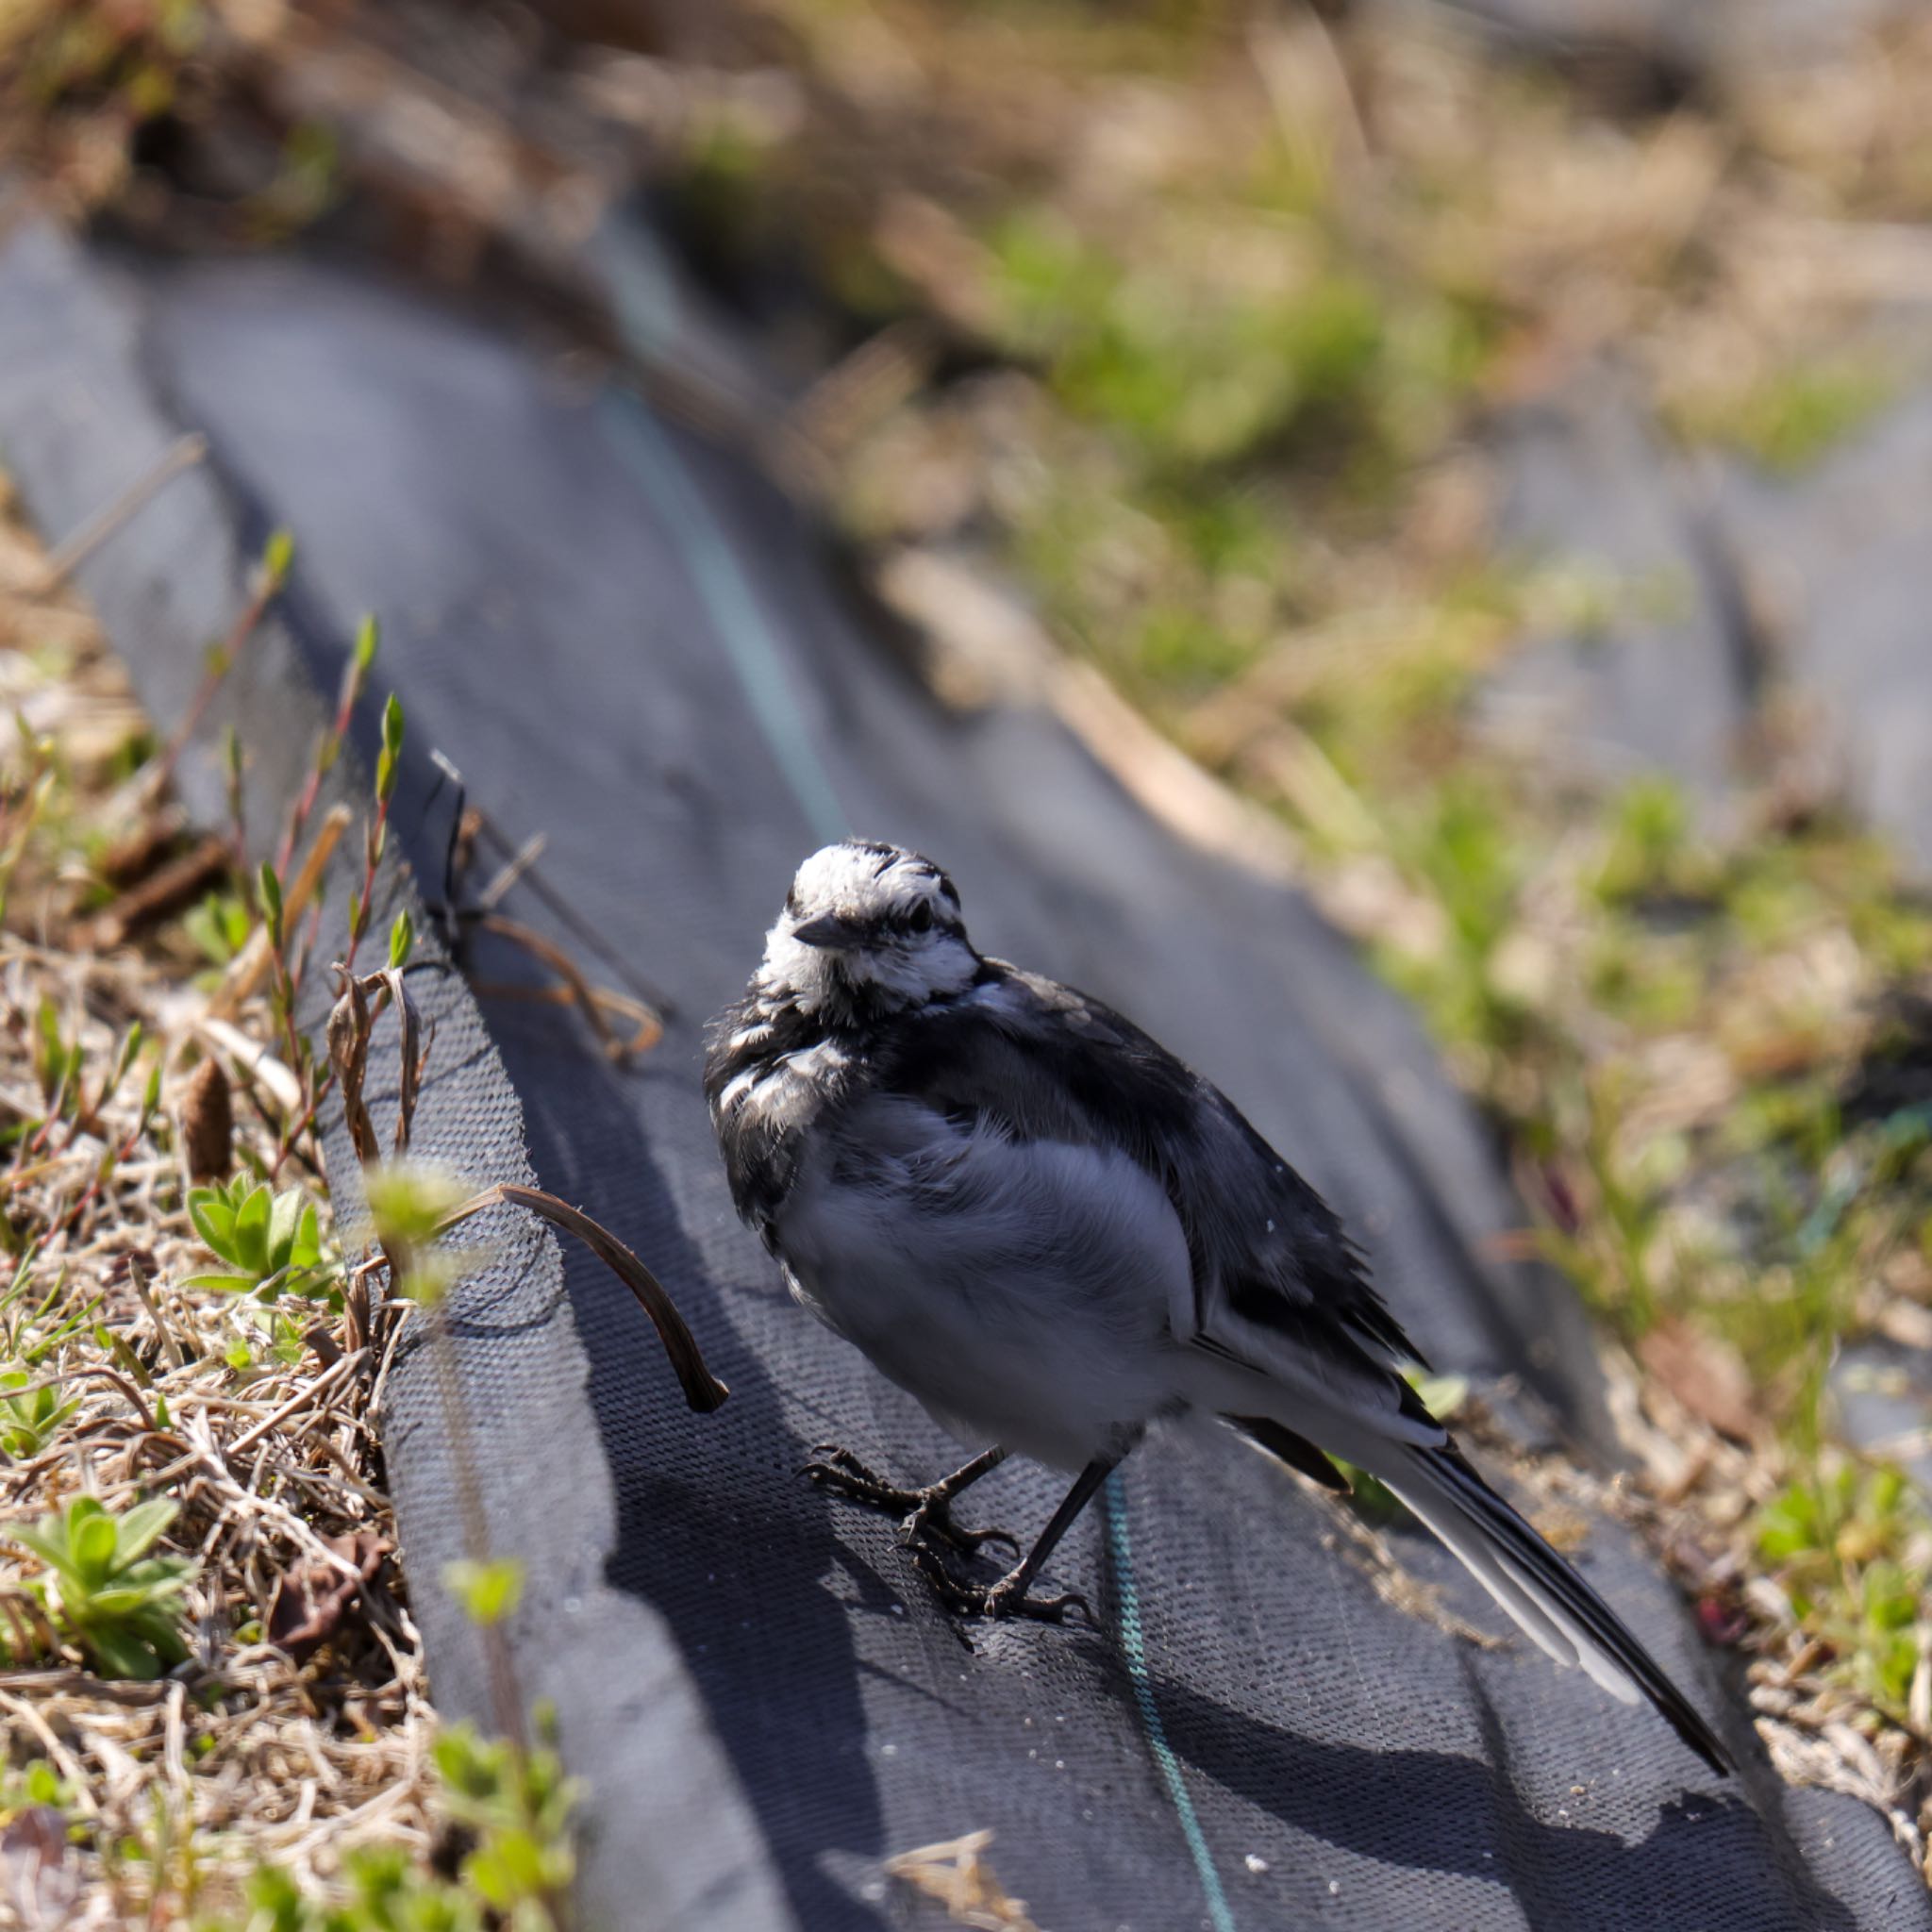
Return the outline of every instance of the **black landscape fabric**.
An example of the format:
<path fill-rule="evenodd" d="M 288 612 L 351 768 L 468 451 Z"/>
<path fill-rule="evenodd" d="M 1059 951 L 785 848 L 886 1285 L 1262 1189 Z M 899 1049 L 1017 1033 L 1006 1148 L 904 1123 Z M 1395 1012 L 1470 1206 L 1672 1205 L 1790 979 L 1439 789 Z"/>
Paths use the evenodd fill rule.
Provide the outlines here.
<path fill-rule="evenodd" d="M 913 1407 L 788 1302 L 772 1263 L 732 1219 L 696 1084 L 702 1020 L 741 986 L 797 860 L 847 826 L 930 850 L 958 879 L 976 938 L 1118 1004 L 1209 1073 L 1349 1215 L 1398 1314 L 1441 1368 L 1519 1380 L 1579 1439 L 1602 1441 L 1601 1403 L 1579 1315 L 1546 1273 L 1484 1258 L 1513 1212 L 1481 1130 L 1441 1075 L 1411 1019 L 1292 892 L 1189 849 L 1141 813 L 1048 717 L 1018 707 L 943 715 L 846 606 L 787 506 L 750 471 L 508 333 L 312 260 L 165 265 L 100 258 L 27 220 L 0 240 L 0 455 L 42 531 L 66 536 L 191 426 L 211 450 L 92 557 L 82 577 L 162 724 L 179 717 L 267 529 L 297 533 L 294 585 L 217 712 L 241 717 L 261 788 L 288 782 L 362 608 L 385 621 L 381 680 L 403 693 L 411 744 L 397 824 L 424 891 L 439 891 L 449 797 L 432 798 L 428 746 L 445 751 L 512 840 L 543 833 L 542 874 L 675 1011 L 663 1043 L 631 1069 L 609 1067 L 572 1015 L 470 995 L 446 975 L 418 1141 L 478 1184 L 529 1174 L 611 1224 L 660 1274 L 735 1393 L 715 1417 L 692 1416 L 631 1297 L 592 1261 L 506 1213 L 460 1305 L 459 1365 L 494 1544 L 527 1566 L 511 1641 L 525 1690 L 555 1703 L 570 1766 L 589 1782 L 581 1902 L 590 1927 L 825 1931 L 943 1922 L 879 1869 L 891 1853 L 988 1828 L 1000 1878 L 1048 1932 L 1402 1926 L 1408 1932 L 1807 1932 L 1932 1926 L 1932 1907 L 1881 1818 L 1843 1795 L 1783 1790 L 1752 1742 L 1735 1674 L 1700 1645 L 1674 1593 L 1625 1531 L 1597 1520 L 1575 1558 L 1746 1758 L 1740 1779 L 1714 1781 L 1649 1709 L 1626 1710 L 1518 1641 L 1480 1649 L 1385 1601 L 1326 1505 L 1242 1448 L 1154 1443 L 1131 1460 L 1049 1566 L 1049 1582 L 1090 1594 L 1100 1630 L 995 1626 L 963 1643 L 894 1546 L 891 1525 L 817 1492 L 797 1472 L 824 1440 L 921 1478 L 958 1457 Z M 414 1602 L 444 1712 L 490 1714 L 474 1641 L 437 1580 L 462 1542 L 433 1376 L 412 1357 L 392 1378 L 385 1436 Z M 990 1477 L 964 1516 L 1031 1531 L 1051 1509 L 1058 1479 L 1019 1466 Z M 1400 1560 L 1486 1630 L 1497 1618 L 1425 1536 L 1393 1527 Z M 515 977 L 518 958 L 483 945 L 478 976 Z M 191 792 L 218 800 L 211 765 L 189 761 Z"/>

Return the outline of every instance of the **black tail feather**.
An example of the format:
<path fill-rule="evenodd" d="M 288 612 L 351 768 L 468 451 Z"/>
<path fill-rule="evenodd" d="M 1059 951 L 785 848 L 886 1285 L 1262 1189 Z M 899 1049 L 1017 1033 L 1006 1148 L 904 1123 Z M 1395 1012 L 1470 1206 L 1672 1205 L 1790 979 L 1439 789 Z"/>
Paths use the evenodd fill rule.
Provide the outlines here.
<path fill-rule="evenodd" d="M 1449 1501 L 1484 1537 L 1552 1599 L 1650 1701 L 1688 1746 L 1719 1774 L 1729 1774 L 1737 1769 L 1731 1754 L 1667 1674 L 1595 1591 L 1490 1486 L 1451 1443 L 1432 1449 L 1415 1448 L 1408 1452 L 1413 1461 L 1428 1471 L 1430 1489 Z"/>
<path fill-rule="evenodd" d="M 1243 1436 L 1287 1465 L 1343 1496 L 1353 1492 L 1349 1481 L 1328 1457 L 1314 1444 L 1267 1417 L 1228 1416 L 1224 1419 Z"/>

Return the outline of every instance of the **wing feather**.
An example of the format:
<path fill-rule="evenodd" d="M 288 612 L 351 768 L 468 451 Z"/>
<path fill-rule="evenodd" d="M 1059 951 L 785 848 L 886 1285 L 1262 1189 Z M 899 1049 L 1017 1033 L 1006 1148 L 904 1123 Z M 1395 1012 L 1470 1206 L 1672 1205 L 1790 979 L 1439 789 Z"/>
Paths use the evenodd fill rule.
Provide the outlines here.
<path fill-rule="evenodd" d="M 1370 1284 L 1362 1257 L 1319 1193 L 1270 1147 L 1224 1094 L 1118 1012 L 1076 990 L 989 959 L 977 983 L 958 1000 L 924 1011 L 899 1029 L 878 1070 L 881 1083 L 956 1117 L 989 1118 L 1015 1139 L 1068 1141 L 1124 1150 L 1164 1187 L 1188 1235 L 1193 1306 L 1176 1310 L 1175 1338 L 1187 1342 L 1207 1336 L 1249 1359 L 1267 1354 L 1269 1341 L 1328 1354 L 1354 1374 L 1423 1358 Z"/>

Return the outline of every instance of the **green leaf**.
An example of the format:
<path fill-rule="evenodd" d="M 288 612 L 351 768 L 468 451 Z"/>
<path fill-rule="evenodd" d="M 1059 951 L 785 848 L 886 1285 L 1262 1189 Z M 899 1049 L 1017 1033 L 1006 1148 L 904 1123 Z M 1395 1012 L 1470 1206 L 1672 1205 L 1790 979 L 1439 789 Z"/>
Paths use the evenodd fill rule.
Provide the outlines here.
<path fill-rule="evenodd" d="M 160 1659 L 137 1638 L 119 1628 L 109 1625 L 99 1629 L 90 1628 L 83 1634 L 87 1644 L 106 1676 L 144 1682 L 153 1680 L 160 1674 Z"/>
<path fill-rule="evenodd" d="M 58 1517 L 49 1516 L 33 1524 L 25 1522 L 0 1524 L 0 1536 L 25 1548 L 61 1574 L 72 1577 L 74 1574 L 64 1529 Z"/>
<path fill-rule="evenodd" d="M 117 1088 L 132 1065 L 143 1041 L 143 1029 L 140 1022 L 136 1021 L 130 1026 L 117 1057 L 110 1088 Z"/>
<path fill-rule="evenodd" d="M 259 1284 L 259 1277 L 252 1274 L 203 1274 L 185 1278 L 180 1285 L 185 1288 L 212 1292 L 245 1294 L 253 1292 Z"/>
<path fill-rule="evenodd" d="M 545 1882 L 546 1861 L 541 1848 L 525 1829 L 507 1828 L 491 1833 L 487 1842 L 465 1863 L 465 1875 L 489 1903 L 506 1911 L 521 1901 L 540 1894 Z"/>
<path fill-rule="evenodd" d="M 76 1519 L 71 1512 L 68 1526 L 68 1542 L 75 1570 L 87 1581 L 104 1583 L 113 1570 L 117 1543 L 116 1527 L 113 1521 L 101 1512 Z"/>
<path fill-rule="evenodd" d="M 90 1592 L 84 1606 L 73 1607 L 76 1621 L 95 1628 L 116 1622 L 139 1629 L 144 1636 L 157 1619 L 164 1620 L 181 1592 L 182 1580 L 170 1575 L 142 1574 L 122 1581 L 109 1582 Z"/>
<path fill-rule="evenodd" d="M 365 614 L 359 622 L 353 648 L 353 660 L 358 679 L 365 676 L 375 661 L 379 642 L 379 628 L 376 618 L 372 614 Z"/>
<path fill-rule="evenodd" d="M 271 862 L 263 860 L 259 868 L 258 881 L 258 898 L 273 945 L 280 946 L 282 941 L 283 927 L 283 904 L 280 881 Z"/>
<path fill-rule="evenodd" d="M 412 920 L 408 907 L 398 910 L 391 927 L 389 948 L 389 964 L 391 970 L 399 970 L 407 964 L 412 951 L 414 937 Z"/>
<path fill-rule="evenodd" d="M 313 1203 L 304 1202 L 289 1260 L 291 1267 L 304 1270 L 315 1268 L 321 1261 L 321 1244 L 316 1208 Z"/>
<path fill-rule="evenodd" d="M 37 1010 L 35 1052 L 36 1070 L 43 1097 L 51 1101 L 62 1087 L 67 1075 L 70 1055 L 61 1034 L 58 1011 L 50 996 L 42 996 Z"/>
<path fill-rule="evenodd" d="M 382 725 L 382 742 L 378 759 L 376 782 L 376 794 L 379 803 L 387 803 L 392 794 L 398 773 L 405 728 L 403 707 L 398 696 L 391 692 L 385 706 Z"/>
<path fill-rule="evenodd" d="M 465 1720 L 446 1729 L 432 1744 L 432 1756 L 447 1796 L 471 1811 L 495 1798 L 503 1786 L 508 1746 L 480 1738 L 473 1722 Z"/>
<path fill-rule="evenodd" d="M 471 1622 L 481 1627 L 495 1624 L 513 1612 L 521 1596 L 524 1581 L 523 1566 L 513 1558 L 498 1558 L 483 1561 L 461 1559 L 447 1563 L 441 1574 L 446 1588 L 458 1599 Z"/>
<path fill-rule="evenodd" d="M 270 537 L 264 548 L 261 562 L 261 569 L 265 591 L 272 592 L 279 589 L 286 580 L 292 562 L 295 548 L 292 534 L 288 528 L 277 528 Z"/>
<path fill-rule="evenodd" d="M 305 1205 L 298 1190 L 290 1189 L 275 1196 L 273 1203 L 268 1237 L 267 1257 L 271 1269 L 279 1272 L 289 1267 L 296 1241 Z"/>
<path fill-rule="evenodd" d="M 258 1278 L 270 1273 L 268 1242 L 273 1196 L 265 1183 L 251 1190 L 236 1213 L 233 1234 L 234 1250 L 231 1257 L 239 1266 L 255 1274 Z"/>
<path fill-rule="evenodd" d="M 223 1259 L 233 1260 L 236 1257 L 234 1241 L 235 1208 L 221 1189 L 200 1188 L 190 1191 L 188 1205 L 191 1220 L 207 1247 Z"/>
<path fill-rule="evenodd" d="M 142 1556 L 165 1532 L 178 1513 L 178 1506 L 169 1499 L 158 1498 L 134 1506 L 123 1513 L 117 1522 L 117 1554 L 121 1565 L 130 1564 Z"/>

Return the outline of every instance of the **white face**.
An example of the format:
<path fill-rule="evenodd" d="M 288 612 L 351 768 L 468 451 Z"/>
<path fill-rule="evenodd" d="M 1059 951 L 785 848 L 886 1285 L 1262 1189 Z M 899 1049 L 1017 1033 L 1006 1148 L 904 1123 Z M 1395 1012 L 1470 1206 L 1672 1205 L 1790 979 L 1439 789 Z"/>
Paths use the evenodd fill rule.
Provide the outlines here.
<path fill-rule="evenodd" d="M 807 1011 L 825 1003 L 865 996 L 898 1008 L 959 991 L 972 980 L 980 963 L 965 935 L 957 895 L 942 872 L 929 860 L 896 847 L 853 840 L 824 848 L 804 861 L 794 879 L 784 912 L 769 933 L 760 979 L 767 987 L 788 989 Z"/>

